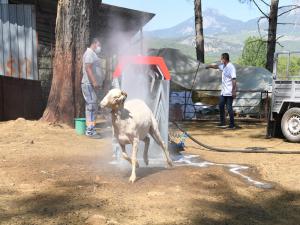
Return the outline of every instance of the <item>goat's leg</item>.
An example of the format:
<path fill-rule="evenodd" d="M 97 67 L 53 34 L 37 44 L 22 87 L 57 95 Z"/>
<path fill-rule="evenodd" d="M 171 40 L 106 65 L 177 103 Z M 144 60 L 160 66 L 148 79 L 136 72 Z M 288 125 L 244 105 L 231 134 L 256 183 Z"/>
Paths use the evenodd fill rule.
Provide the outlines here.
<path fill-rule="evenodd" d="M 161 137 L 157 126 L 150 128 L 150 132 L 149 132 L 150 134 L 153 138 L 159 145 L 163 150 L 163 152 L 165 156 L 167 162 L 169 166 L 173 166 L 172 161 L 170 158 L 169 153 Z"/>
<path fill-rule="evenodd" d="M 147 136 L 146 136 L 143 141 L 144 141 L 145 145 L 143 156 L 144 161 L 147 166 L 149 164 L 148 155 L 148 151 L 150 142 L 150 138 Z"/>
<path fill-rule="evenodd" d="M 132 160 L 131 159 L 128 155 L 126 151 L 125 145 L 122 145 L 120 144 L 122 150 L 122 154 L 123 158 L 129 162 L 131 164 L 132 164 Z"/>
<path fill-rule="evenodd" d="M 131 156 L 132 162 L 132 171 L 131 175 L 129 179 L 129 181 L 133 183 L 136 179 L 136 171 L 135 173 L 137 163 L 137 156 L 138 146 L 139 140 L 138 138 L 134 138 L 132 145 L 132 158 Z"/>
<path fill-rule="evenodd" d="M 122 154 L 123 158 L 129 162 L 131 164 L 132 164 L 132 160 L 128 155 L 126 151 L 125 145 L 120 145 L 122 150 Z M 136 162 L 136 167 L 139 168 L 139 164 L 140 163 Z"/>

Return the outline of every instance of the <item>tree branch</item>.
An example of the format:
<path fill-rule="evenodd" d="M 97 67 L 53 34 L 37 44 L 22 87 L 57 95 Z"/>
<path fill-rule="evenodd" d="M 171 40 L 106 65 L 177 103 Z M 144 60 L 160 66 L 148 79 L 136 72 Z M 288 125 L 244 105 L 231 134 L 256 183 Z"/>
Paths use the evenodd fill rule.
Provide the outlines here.
<path fill-rule="evenodd" d="M 276 42 L 276 44 L 277 44 L 281 47 L 283 48 L 285 46 L 283 45 L 279 42 Z"/>
<path fill-rule="evenodd" d="M 300 8 L 300 6 L 297 6 L 284 12 L 278 15 L 278 17 L 279 17 L 287 13 L 297 9 Z"/>
<path fill-rule="evenodd" d="M 286 8 L 291 7 L 296 7 L 300 5 L 295 4 L 293 5 L 286 5 L 278 7 L 278 9 Z"/>
<path fill-rule="evenodd" d="M 267 6 L 270 7 L 270 3 L 269 5 L 266 1 L 263 0 L 259 0 L 262 2 Z"/>
<path fill-rule="evenodd" d="M 269 17 L 259 6 L 256 2 L 255 0 L 252 0 L 255 5 L 258 9 L 264 16 L 264 17 L 269 18 Z"/>
<path fill-rule="evenodd" d="M 276 24 L 281 25 L 293 25 L 300 26 L 300 23 L 291 23 L 283 22 L 285 23 L 281 22 Z"/>
<path fill-rule="evenodd" d="M 284 35 L 280 35 L 280 36 L 276 38 L 276 43 L 280 38 L 284 37 Z"/>
<path fill-rule="evenodd" d="M 260 24 L 260 20 L 265 19 L 263 18 L 269 19 L 267 17 L 263 16 L 259 18 L 257 22 L 258 30 L 260 38 L 262 39 L 261 31 Z"/>

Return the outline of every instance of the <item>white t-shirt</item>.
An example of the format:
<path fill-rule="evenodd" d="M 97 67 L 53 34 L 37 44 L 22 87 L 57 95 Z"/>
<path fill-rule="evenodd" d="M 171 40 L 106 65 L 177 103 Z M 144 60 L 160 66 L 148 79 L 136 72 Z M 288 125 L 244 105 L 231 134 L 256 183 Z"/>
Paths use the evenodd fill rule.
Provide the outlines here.
<path fill-rule="evenodd" d="M 235 79 L 236 79 L 236 70 L 233 64 L 229 62 L 225 67 L 224 64 L 219 65 L 219 69 L 222 71 L 222 88 L 221 95 L 226 96 L 232 96 L 232 87 L 233 89 L 232 80 Z"/>
<path fill-rule="evenodd" d="M 85 64 L 92 64 L 92 67 L 93 73 L 95 76 L 96 80 L 99 85 L 102 85 L 104 78 L 101 68 L 101 64 L 100 59 L 97 55 L 92 49 L 89 48 L 88 47 L 83 56 L 83 72 L 82 83 L 87 84 L 91 84 L 90 79 L 89 81 L 88 75 L 86 71 L 86 67 Z"/>

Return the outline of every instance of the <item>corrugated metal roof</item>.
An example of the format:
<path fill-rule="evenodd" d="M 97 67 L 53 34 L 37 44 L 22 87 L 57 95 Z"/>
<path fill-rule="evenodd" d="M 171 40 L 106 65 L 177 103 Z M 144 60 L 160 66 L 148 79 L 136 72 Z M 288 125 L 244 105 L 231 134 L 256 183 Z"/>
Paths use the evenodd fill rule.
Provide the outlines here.
<path fill-rule="evenodd" d="M 113 37 L 127 37 L 131 38 L 146 24 L 153 18 L 155 14 L 111 5 L 107 4 L 101 3 L 97 14 L 98 18 L 95 18 L 96 28 L 95 34 L 100 38 L 104 46 L 112 52 L 117 51 L 118 49 L 118 45 L 122 43 L 123 38 L 112 38 Z M 18 4 L 32 4 L 36 6 L 36 12 L 37 16 L 36 20 L 39 43 L 46 45 L 55 44 L 55 30 L 57 6 L 57 1 L 53 0 L 9 0 L 9 3 Z M 119 43 L 116 41 L 119 39 Z"/>

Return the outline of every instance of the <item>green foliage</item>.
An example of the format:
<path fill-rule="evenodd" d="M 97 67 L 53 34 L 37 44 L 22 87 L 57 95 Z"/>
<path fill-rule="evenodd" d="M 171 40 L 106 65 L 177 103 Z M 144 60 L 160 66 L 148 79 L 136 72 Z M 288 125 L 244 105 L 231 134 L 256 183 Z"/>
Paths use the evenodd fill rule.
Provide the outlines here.
<path fill-rule="evenodd" d="M 280 80 L 281 79 L 287 78 L 287 72 L 288 56 L 280 56 L 278 60 L 277 69 L 277 76 Z M 292 56 L 290 59 L 289 68 L 289 72 L 288 70 L 289 76 L 300 76 L 300 56 Z"/>
<path fill-rule="evenodd" d="M 249 36 L 245 41 L 243 49 L 242 54 L 238 61 L 239 64 L 245 66 L 250 66 L 265 67 L 266 64 L 267 42 L 258 37 L 253 36 Z"/>

